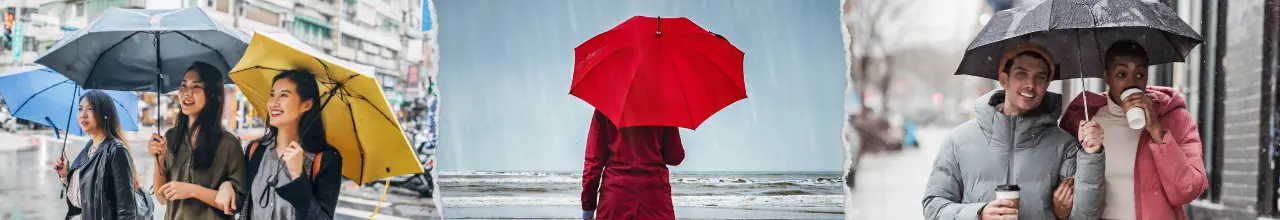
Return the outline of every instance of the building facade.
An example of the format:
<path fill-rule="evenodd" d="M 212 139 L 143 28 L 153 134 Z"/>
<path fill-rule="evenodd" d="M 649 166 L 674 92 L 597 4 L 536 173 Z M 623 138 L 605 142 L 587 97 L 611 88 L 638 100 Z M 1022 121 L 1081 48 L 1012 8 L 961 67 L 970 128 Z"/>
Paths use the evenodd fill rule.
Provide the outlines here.
<path fill-rule="evenodd" d="M 424 0 L 0 0 L 0 10 L 24 9 L 15 16 L 23 30 L 23 47 L 11 47 L 22 51 L 0 49 L 0 71 L 13 67 L 33 65 L 35 60 L 57 40 L 71 32 L 87 26 L 105 10 L 113 7 L 139 9 L 169 9 L 199 7 L 217 22 L 250 33 L 255 31 L 287 32 L 296 38 L 335 57 L 374 67 L 376 77 L 393 108 L 398 109 L 408 91 L 420 98 L 430 85 L 426 80 L 418 80 L 424 71 L 429 72 L 435 68 L 424 68 L 424 59 L 433 49 L 423 47 L 429 42 L 422 29 Z M 239 106 L 248 104 L 241 100 L 228 105 L 228 112 L 251 112 Z M 234 126 L 239 121 L 246 122 L 253 121 L 247 117 L 239 120 L 228 119 L 228 125 Z M 232 88 L 227 97 L 238 97 Z"/>
<path fill-rule="evenodd" d="M 1280 217 L 1279 189 L 1280 155 L 1276 151 L 1280 134 L 1280 111 L 1276 107 L 1280 97 L 1276 93 L 1280 88 L 1277 79 L 1280 66 L 1280 0 L 1233 1 L 1161 0 L 1171 6 L 1203 36 L 1206 42 L 1195 50 L 1185 63 L 1152 66 L 1152 84 L 1177 88 L 1188 99 L 1188 108 L 1197 120 L 1203 144 L 1203 155 L 1209 187 L 1201 198 L 1186 207 L 1190 219 L 1263 219 Z"/>

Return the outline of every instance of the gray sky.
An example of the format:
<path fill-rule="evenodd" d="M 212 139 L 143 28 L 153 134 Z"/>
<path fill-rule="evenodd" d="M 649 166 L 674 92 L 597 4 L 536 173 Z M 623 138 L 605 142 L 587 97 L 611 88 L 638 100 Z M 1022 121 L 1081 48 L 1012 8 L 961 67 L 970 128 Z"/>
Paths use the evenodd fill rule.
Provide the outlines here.
<path fill-rule="evenodd" d="M 844 153 L 840 140 L 843 94 L 845 87 L 845 57 L 840 31 L 839 0 L 733 1 L 728 0 L 598 1 L 546 0 L 532 1 L 474 0 L 437 0 L 435 4 L 438 16 L 440 50 L 441 126 L 440 169 L 447 171 L 545 171 L 582 172 L 584 145 L 592 107 L 568 93 L 574 59 L 573 48 L 593 36 L 609 29 L 634 15 L 673 17 L 688 17 L 706 29 L 723 35 L 746 54 L 745 71 L 749 98 L 731 105 L 709 119 L 696 131 L 681 129 L 687 156 L 683 164 L 672 169 L 678 171 L 840 171 Z"/>

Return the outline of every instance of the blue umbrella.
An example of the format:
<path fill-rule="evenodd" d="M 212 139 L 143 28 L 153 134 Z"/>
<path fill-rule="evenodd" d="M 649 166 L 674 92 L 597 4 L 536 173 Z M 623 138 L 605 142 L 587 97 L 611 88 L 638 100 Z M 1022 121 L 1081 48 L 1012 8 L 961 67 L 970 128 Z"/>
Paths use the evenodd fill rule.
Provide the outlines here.
<path fill-rule="evenodd" d="M 78 113 L 79 98 L 88 92 L 62 75 L 48 68 L 36 66 L 34 67 L 23 67 L 0 76 L 0 95 L 4 98 L 11 113 L 16 117 L 52 127 L 58 130 L 67 130 L 70 134 L 85 135 L 77 123 L 73 123 Z M 138 130 L 136 119 L 139 97 L 129 92 L 103 90 L 113 99 L 123 130 L 134 131 Z"/>

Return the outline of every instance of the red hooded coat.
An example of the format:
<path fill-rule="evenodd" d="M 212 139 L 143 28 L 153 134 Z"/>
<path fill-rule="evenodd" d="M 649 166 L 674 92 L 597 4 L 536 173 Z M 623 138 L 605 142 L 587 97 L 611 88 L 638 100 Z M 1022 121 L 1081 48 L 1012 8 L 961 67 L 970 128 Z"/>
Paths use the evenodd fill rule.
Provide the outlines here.
<path fill-rule="evenodd" d="M 600 112 L 595 111 L 587 139 L 583 178 L 583 189 L 581 194 L 582 208 L 589 214 L 594 210 L 596 219 L 618 220 L 637 219 L 675 219 L 674 211 L 671 199 L 671 190 L 667 165 L 675 166 L 680 164 L 684 158 L 684 151 L 677 127 L 657 127 L 649 126 L 618 128 Z"/>

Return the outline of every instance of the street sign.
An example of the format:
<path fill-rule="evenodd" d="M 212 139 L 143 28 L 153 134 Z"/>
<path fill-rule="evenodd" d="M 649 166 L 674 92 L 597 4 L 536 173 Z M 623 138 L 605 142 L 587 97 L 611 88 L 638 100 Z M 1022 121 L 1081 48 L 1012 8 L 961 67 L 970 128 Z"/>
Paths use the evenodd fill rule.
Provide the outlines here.
<path fill-rule="evenodd" d="M 13 45 L 12 47 L 14 52 L 14 56 L 15 60 L 19 60 L 22 54 L 24 41 L 23 29 L 22 20 L 16 20 L 14 27 L 15 31 L 13 32 L 13 36 L 11 36 Z"/>
<path fill-rule="evenodd" d="M 432 14 L 430 10 L 432 4 L 430 0 L 424 0 L 422 6 L 422 24 L 421 22 L 422 31 L 429 31 L 433 28 L 432 23 Z"/>

